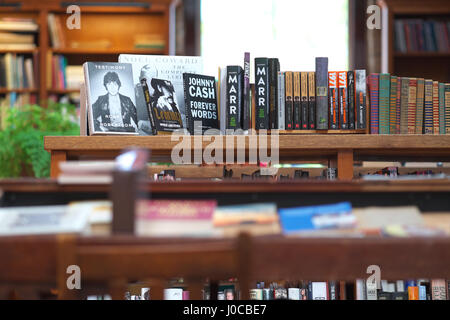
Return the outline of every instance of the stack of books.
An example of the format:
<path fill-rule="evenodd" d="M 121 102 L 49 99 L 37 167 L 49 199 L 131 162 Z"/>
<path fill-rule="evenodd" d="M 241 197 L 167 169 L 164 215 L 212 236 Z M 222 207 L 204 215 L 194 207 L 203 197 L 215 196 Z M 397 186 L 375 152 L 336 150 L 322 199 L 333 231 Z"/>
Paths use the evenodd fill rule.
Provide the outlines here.
<path fill-rule="evenodd" d="M 36 48 L 35 41 L 35 35 L 38 30 L 38 26 L 36 22 L 32 19 L 24 18 L 10 18 L 5 17 L 0 19 L 0 45 L 3 50 L 32 50 Z"/>

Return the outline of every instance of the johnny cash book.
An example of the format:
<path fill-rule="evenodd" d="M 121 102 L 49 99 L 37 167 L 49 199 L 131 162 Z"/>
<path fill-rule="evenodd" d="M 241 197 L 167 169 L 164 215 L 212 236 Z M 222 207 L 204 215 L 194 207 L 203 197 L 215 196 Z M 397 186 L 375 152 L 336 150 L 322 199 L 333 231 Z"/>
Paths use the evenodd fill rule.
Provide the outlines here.
<path fill-rule="evenodd" d="M 269 129 L 269 116 L 268 118 L 269 104 L 269 65 L 268 58 L 255 58 L 255 101 L 256 105 L 255 124 L 256 130 L 263 129 Z"/>
<path fill-rule="evenodd" d="M 243 74 L 243 70 L 241 66 L 227 66 L 227 70 L 226 103 L 227 116 L 226 129 L 242 129 L 241 118 L 242 109 L 243 101 L 242 97 L 243 93 L 243 87 L 244 81 Z"/>
<path fill-rule="evenodd" d="M 324 57 L 317 57 L 315 63 L 316 89 L 316 129 L 324 130 L 328 129 L 328 81 L 328 58 Z"/>
<path fill-rule="evenodd" d="M 206 130 L 219 128 L 218 114 L 217 95 L 216 84 L 215 77 L 203 75 L 199 75 L 188 73 L 184 73 L 183 76 L 185 102 L 187 121 L 187 128 L 191 135 L 195 134 L 198 132 L 204 133 Z M 199 123 L 201 123 L 200 127 L 194 127 L 194 125 Z"/>
<path fill-rule="evenodd" d="M 135 97 L 133 87 L 132 69 L 131 64 L 125 63 L 95 62 L 87 62 L 83 64 L 86 87 L 87 105 L 89 132 L 90 135 L 99 135 L 117 134 L 134 135 L 138 134 L 138 121 L 135 103 Z"/>

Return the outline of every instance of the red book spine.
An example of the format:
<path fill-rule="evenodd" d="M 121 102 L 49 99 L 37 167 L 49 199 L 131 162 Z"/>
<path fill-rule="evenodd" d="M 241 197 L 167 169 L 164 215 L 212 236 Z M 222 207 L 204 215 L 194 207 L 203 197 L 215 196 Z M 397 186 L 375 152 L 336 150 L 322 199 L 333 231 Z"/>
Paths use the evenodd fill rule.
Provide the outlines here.
<path fill-rule="evenodd" d="M 339 112 L 338 108 L 339 106 L 338 102 L 337 85 L 337 72 L 329 72 L 329 107 L 330 113 L 329 128 L 332 129 L 339 129 Z"/>
<path fill-rule="evenodd" d="M 396 107 L 396 119 L 395 130 L 395 134 L 400 134 L 400 127 L 401 109 L 401 77 L 398 77 L 397 82 L 397 88 Z"/>

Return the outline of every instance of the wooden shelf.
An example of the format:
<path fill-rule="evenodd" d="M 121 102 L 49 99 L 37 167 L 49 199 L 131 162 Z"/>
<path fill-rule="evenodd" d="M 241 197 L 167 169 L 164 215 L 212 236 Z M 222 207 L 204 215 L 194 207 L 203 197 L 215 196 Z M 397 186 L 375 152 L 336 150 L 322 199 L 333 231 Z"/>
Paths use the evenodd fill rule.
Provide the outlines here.
<path fill-rule="evenodd" d="M 17 50 L 3 49 L 0 48 L 0 54 L 12 53 L 17 54 L 35 54 L 39 52 L 39 50 L 38 48 L 34 49 L 21 49 Z"/>
<path fill-rule="evenodd" d="M 79 93 L 80 91 L 80 89 L 50 89 L 48 90 L 49 94 L 64 94 Z"/>
<path fill-rule="evenodd" d="M 78 55 L 82 54 L 101 55 L 107 55 L 128 54 L 161 54 L 161 55 L 165 53 L 165 49 L 148 49 L 126 48 L 67 48 L 57 49 L 55 48 L 50 50 L 55 54 Z"/>
<path fill-rule="evenodd" d="M 29 89 L 25 88 L 19 89 L 10 89 L 0 88 L 0 94 L 14 93 L 38 93 L 38 90 L 36 89 Z"/>

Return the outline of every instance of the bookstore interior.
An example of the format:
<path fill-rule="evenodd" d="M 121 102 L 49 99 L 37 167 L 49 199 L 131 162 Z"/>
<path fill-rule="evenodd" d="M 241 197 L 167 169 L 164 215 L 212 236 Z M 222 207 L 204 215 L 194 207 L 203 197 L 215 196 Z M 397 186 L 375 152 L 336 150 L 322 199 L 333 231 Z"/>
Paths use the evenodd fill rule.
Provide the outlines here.
<path fill-rule="evenodd" d="M 127 0 L 117 1 L 3 0 L 0 9 L 0 300 L 19 300 L 450 300 L 450 0 L 322 0 L 318 1 L 230 0 Z"/>

